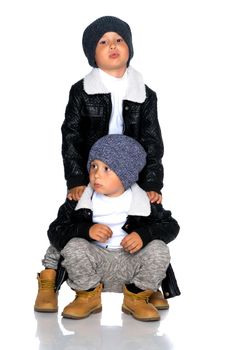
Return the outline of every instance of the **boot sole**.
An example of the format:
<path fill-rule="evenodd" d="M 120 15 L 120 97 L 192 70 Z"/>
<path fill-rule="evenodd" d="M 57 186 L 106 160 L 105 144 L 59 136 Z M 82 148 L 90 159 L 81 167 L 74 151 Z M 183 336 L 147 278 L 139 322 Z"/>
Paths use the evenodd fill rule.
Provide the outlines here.
<path fill-rule="evenodd" d="M 154 307 L 156 307 L 157 310 L 165 310 L 169 309 L 169 306 L 156 306 L 154 304 Z M 152 303 L 152 305 L 153 305 L 153 304 Z"/>
<path fill-rule="evenodd" d="M 88 313 L 82 316 L 77 316 L 69 314 L 67 314 L 63 312 L 62 311 L 62 315 L 64 318 L 73 319 L 81 319 L 86 318 L 92 314 L 98 313 L 102 311 L 102 306 L 101 306 L 99 307 L 98 307 L 92 310 Z"/>
<path fill-rule="evenodd" d="M 158 321 L 160 320 L 160 316 L 148 318 L 140 318 L 136 316 L 135 316 L 134 312 L 129 309 L 125 306 L 123 304 L 122 309 L 122 310 L 124 313 L 132 315 L 134 318 L 140 321 L 147 322 L 154 321 Z"/>
<path fill-rule="evenodd" d="M 34 306 L 34 311 L 38 312 L 47 313 L 54 313 L 58 312 L 58 309 L 43 309 L 35 307 Z"/>

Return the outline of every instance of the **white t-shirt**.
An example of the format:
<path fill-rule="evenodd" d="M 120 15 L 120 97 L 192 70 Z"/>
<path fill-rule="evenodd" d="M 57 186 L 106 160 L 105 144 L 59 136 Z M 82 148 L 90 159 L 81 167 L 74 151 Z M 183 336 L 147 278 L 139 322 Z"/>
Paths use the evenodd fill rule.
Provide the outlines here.
<path fill-rule="evenodd" d="M 109 126 L 109 134 L 122 134 L 123 132 L 123 126 L 122 107 L 122 103 L 126 93 L 128 78 L 127 73 L 127 69 L 125 73 L 122 78 L 117 78 L 106 73 L 100 69 L 98 69 L 102 81 L 105 86 L 109 91 L 111 93 L 112 109 Z"/>
<path fill-rule="evenodd" d="M 115 197 L 110 197 L 94 192 L 92 199 L 93 211 L 93 222 L 97 223 L 101 223 L 109 226 L 113 233 L 111 238 L 107 242 L 103 243 L 97 242 L 92 242 L 102 247 L 114 249 L 121 248 L 120 244 L 122 240 L 127 234 L 126 232 L 122 230 L 122 226 L 125 224 L 131 204 L 132 198 L 132 193 L 131 189 L 127 189 L 122 195 Z"/>

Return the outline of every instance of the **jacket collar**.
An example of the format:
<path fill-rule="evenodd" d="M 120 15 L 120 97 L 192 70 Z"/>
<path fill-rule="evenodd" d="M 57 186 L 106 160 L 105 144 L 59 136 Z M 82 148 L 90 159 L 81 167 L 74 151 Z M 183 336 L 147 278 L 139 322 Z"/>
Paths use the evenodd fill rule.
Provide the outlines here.
<path fill-rule="evenodd" d="M 146 98 L 146 91 L 144 82 L 141 74 L 133 68 L 130 65 L 127 70 L 128 80 L 128 85 L 125 97 L 124 99 L 130 101 L 138 103 L 143 103 Z M 104 86 L 100 77 L 99 72 L 97 68 L 93 68 L 89 74 L 84 77 L 84 91 L 88 94 L 92 95 L 93 94 L 106 94 L 111 92 Z"/>
<path fill-rule="evenodd" d="M 151 211 L 150 202 L 146 192 L 135 183 L 135 184 L 131 186 L 132 194 L 132 201 L 130 209 L 128 213 L 128 215 L 142 216 L 149 216 Z M 92 201 L 91 201 L 93 193 L 94 192 L 90 185 L 91 184 L 88 184 L 81 198 L 77 204 L 75 208 L 75 210 L 84 209 L 88 209 L 92 210 Z"/>

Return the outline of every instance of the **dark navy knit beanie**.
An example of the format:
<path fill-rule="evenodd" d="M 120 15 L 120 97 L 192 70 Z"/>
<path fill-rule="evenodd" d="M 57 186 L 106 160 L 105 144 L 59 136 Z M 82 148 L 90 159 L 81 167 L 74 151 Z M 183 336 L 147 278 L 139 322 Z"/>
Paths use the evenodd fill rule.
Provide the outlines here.
<path fill-rule="evenodd" d="M 132 35 L 131 30 L 128 24 L 120 19 L 116 17 L 112 16 L 104 16 L 97 19 L 88 26 L 84 31 L 82 41 L 83 49 L 89 63 L 93 67 L 97 67 L 95 60 L 95 53 L 96 47 L 98 42 L 101 38 L 106 32 L 115 32 L 119 34 L 125 41 L 128 46 L 129 50 L 129 59 L 127 64 L 128 66 L 133 54 Z"/>
<path fill-rule="evenodd" d="M 117 134 L 109 134 L 99 139 L 92 147 L 90 151 L 87 166 L 89 172 L 90 168 L 90 165 L 93 160 L 99 160 L 105 163 L 112 170 L 117 174 L 126 190 L 138 180 L 139 173 L 144 167 L 146 163 L 146 153 L 143 147 L 135 140 L 125 135 Z"/>

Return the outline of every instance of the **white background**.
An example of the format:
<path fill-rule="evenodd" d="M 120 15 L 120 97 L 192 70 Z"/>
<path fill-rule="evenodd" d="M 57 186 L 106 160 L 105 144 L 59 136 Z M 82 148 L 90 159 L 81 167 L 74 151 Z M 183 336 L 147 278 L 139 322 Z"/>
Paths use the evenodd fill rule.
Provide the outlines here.
<path fill-rule="evenodd" d="M 24 294 L 37 289 L 35 274 L 42 268 L 41 259 L 48 244 L 46 232 L 49 224 L 56 216 L 59 205 L 64 201 L 66 190 L 61 153 L 61 129 L 70 86 L 91 70 L 82 50 L 81 40 L 83 31 L 90 22 L 103 15 L 114 15 L 129 23 L 132 31 L 135 55 L 131 62 L 132 66 L 143 74 L 145 83 L 158 93 L 158 114 L 165 146 L 164 164 L 165 172 L 163 196 L 165 209 L 170 209 L 181 226 L 180 235 L 171 245 L 172 260 L 183 296 L 188 295 L 194 298 L 198 292 L 201 307 L 214 293 L 224 295 L 222 302 L 228 310 L 232 303 L 232 269 L 232 186 L 232 172 L 233 62 L 232 35 L 233 31 L 231 1 L 223 0 L 187 0 L 119 1 L 37 0 L 7 1 L 0 2 L 0 119 L 1 180 L 0 184 L 1 206 L 1 282 L 1 301 L 7 309 L 24 285 Z M 212 311 L 218 305 L 209 305 L 208 313 Z"/>

